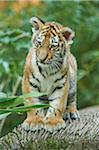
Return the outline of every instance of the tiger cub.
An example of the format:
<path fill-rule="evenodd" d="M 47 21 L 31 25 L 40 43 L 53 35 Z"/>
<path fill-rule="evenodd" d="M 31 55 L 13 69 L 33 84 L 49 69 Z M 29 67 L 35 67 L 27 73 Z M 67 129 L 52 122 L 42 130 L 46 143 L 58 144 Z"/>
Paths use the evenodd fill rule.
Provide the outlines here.
<path fill-rule="evenodd" d="M 63 120 L 67 120 L 69 119 L 74 120 L 79 118 L 79 115 L 76 106 L 76 86 L 77 78 L 76 80 L 77 66 L 76 61 L 73 55 L 71 54 L 70 49 L 74 35 L 74 33 L 70 28 L 62 26 L 62 25 L 56 22 L 44 22 L 38 18 L 34 17 L 30 19 L 30 23 L 32 24 L 32 28 L 33 34 L 32 41 L 33 45 L 28 54 L 26 59 L 26 63 L 24 68 L 24 72 L 22 84 L 23 93 L 28 93 L 34 91 L 40 92 L 47 93 L 47 95 L 41 97 L 35 98 L 36 97 L 31 98 L 27 98 L 25 102 L 26 105 L 36 104 L 47 103 L 53 106 L 47 109 L 33 109 L 27 113 L 27 118 L 24 122 L 22 127 L 26 130 L 37 130 L 43 128 L 50 131 L 57 130 L 65 127 L 65 121 Z"/>

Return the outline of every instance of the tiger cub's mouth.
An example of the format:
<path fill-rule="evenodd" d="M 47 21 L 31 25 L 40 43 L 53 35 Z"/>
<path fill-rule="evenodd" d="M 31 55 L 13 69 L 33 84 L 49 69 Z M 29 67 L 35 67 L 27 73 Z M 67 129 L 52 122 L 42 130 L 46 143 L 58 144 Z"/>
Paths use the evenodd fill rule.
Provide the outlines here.
<path fill-rule="evenodd" d="M 44 54 L 43 52 L 41 56 L 40 53 L 37 53 L 36 57 L 37 57 L 38 62 L 42 63 L 43 64 L 50 64 L 52 61 L 54 56 L 50 53 L 49 53 Z"/>
<path fill-rule="evenodd" d="M 45 56 L 46 57 L 40 60 L 41 63 L 45 63 L 47 61 L 48 55 L 48 54 Z"/>

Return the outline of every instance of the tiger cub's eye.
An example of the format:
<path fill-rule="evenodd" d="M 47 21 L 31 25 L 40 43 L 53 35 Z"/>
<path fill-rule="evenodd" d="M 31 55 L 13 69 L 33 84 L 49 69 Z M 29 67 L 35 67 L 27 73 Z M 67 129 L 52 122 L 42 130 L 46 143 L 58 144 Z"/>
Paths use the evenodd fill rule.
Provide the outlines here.
<path fill-rule="evenodd" d="M 51 40 L 51 46 L 54 47 L 58 46 L 59 39 L 57 38 L 59 37 L 53 37 Z"/>
<path fill-rule="evenodd" d="M 44 39 L 44 37 L 42 36 L 37 36 L 36 39 L 39 45 L 40 44 L 41 46 L 41 44 Z"/>

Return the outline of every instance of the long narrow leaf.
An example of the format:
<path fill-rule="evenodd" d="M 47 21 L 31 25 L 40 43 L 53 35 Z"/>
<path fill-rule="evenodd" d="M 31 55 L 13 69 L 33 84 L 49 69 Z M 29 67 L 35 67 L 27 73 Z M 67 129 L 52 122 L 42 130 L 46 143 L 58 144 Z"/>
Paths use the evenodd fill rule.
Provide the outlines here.
<path fill-rule="evenodd" d="M 52 107 L 48 104 L 34 104 L 36 105 L 26 106 L 22 106 L 11 109 L 0 109 L 0 114 L 3 114 L 11 112 L 17 112 L 15 113 L 22 112 L 26 112 L 33 108 L 35 109 L 36 108 L 45 108 Z"/>
<path fill-rule="evenodd" d="M 16 98 L 0 98 L 0 108 L 4 108 L 9 107 L 16 101 Z M 21 101 L 21 103 L 22 103 L 22 102 Z"/>
<path fill-rule="evenodd" d="M 47 93 L 34 92 L 30 93 L 29 93 L 22 95 L 21 95 L 18 97 L 23 98 L 34 97 L 38 97 L 47 95 Z"/>
<path fill-rule="evenodd" d="M 13 107 L 17 106 L 23 103 L 25 98 L 32 97 L 39 97 L 44 95 L 48 95 L 45 93 L 34 92 L 30 93 L 18 96 L 10 96 L 8 97 L 2 94 L 0 96 L 0 108 L 4 108 Z"/>

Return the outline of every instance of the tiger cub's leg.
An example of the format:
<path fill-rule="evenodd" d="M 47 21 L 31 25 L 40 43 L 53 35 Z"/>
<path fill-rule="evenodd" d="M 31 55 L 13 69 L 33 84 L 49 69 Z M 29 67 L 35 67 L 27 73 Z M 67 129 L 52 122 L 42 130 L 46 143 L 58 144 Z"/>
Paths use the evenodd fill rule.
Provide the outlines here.
<path fill-rule="evenodd" d="M 43 122 L 44 117 L 43 113 L 43 109 L 32 109 L 31 111 L 27 112 L 27 117 L 25 121 L 24 121 L 22 125 L 25 130 L 29 130 L 33 131 L 37 130 L 42 129 L 44 125 L 44 120 Z"/>
<path fill-rule="evenodd" d="M 41 129 L 42 127 L 43 129 L 44 123 L 44 110 L 42 109 L 31 109 L 31 110 L 27 112 L 27 117 L 25 121 L 23 123 L 23 125 L 22 125 L 25 130 L 32 130 L 32 131 Z M 27 99 L 31 102 L 29 104 L 25 104 L 29 106 L 30 105 L 36 104 L 40 104 L 40 102 L 36 103 L 38 102 L 35 103 L 35 100 L 33 104 L 33 99 L 29 98 L 31 99 Z"/>
<path fill-rule="evenodd" d="M 68 120 L 73 120 L 80 119 L 80 117 L 77 109 L 76 102 L 77 97 L 76 99 L 77 89 L 77 85 L 76 78 L 74 79 L 71 78 L 70 83 L 69 93 L 68 97 L 66 110 L 63 117 L 65 121 Z"/>
<path fill-rule="evenodd" d="M 65 109 L 66 109 L 65 107 L 67 102 L 67 98 L 69 87 L 68 85 L 65 85 L 63 88 L 59 89 L 52 94 L 50 98 L 51 98 L 54 100 L 50 102 L 50 105 L 53 106 L 49 108 L 46 115 L 45 120 L 45 129 L 51 131 L 60 129 L 65 127 L 65 121 L 63 119 L 63 114 Z"/>
<path fill-rule="evenodd" d="M 37 130 L 42 128 L 44 124 L 44 120 L 43 122 L 44 116 L 44 110 L 42 109 L 31 109 L 31 110 L 27 112 L 27 117 L 25 121 L 23 123 L 23 125 L 22 125 L 25 130 Z M 32 88 L 27 80 L 24 81 L 23 79 L 23 92 L 26 93 L 31 93 L 33 90 L 33 86 Z M 40 104 L 40 103 L 39 99 L 32 98 L 28 98 L 26 99 L 25 100 L 25 105 L 29 106 L 35 104 Z"/>

